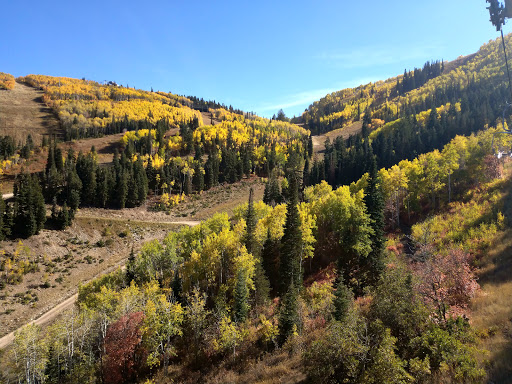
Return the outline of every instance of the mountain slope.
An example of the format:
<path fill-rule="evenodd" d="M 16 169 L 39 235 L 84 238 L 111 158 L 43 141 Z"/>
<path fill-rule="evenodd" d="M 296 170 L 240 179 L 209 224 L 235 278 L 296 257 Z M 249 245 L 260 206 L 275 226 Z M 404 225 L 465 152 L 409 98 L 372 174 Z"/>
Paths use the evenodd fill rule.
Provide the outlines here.
<path fill-rule="evenodd" d="M 58 120 L 55 117 L 52 112 L 43 102 L 43 92 L 26 85 L 20 83 L 16 83 L 13 89 L 8 91 L 0 91 L 0 131 L 2 135 L 8 135 L 15 138 L 16 142 L 20 141 L 24 142 L 30 133 L 35 143 L 41 143 L 42 137 L 61 133 Z"/>

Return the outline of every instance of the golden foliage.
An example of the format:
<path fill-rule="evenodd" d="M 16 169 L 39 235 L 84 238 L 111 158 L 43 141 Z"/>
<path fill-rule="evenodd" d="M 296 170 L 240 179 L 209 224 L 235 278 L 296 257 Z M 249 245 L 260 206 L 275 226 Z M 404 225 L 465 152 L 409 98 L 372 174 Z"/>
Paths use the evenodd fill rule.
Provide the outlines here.
<path fill-rule="evenodd" d="M 15 78 L 11 75 L 6 73 L 0 72 L 0 90 L 2 89 L 11 90 L 14 88 L 15 84 Z"/>

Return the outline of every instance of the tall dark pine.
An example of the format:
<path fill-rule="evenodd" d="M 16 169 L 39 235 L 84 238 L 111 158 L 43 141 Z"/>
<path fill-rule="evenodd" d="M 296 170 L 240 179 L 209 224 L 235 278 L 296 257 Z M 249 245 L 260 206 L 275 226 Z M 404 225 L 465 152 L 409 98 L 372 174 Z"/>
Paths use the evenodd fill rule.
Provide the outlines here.
<path fill-rule="evenodd" d="M 335 320 L 339 321 L 343 321 L 346 317 L 348 313 L 353 297 L 352 291 L 344 284 L 343 275 L 343 271 L 338 271 L 339 276 L 336 280 L 336 288 L 333 303 L 334 310 L 333 311 L 333 316 Z"/>
<path fill-rule="evenodd" d="M 371 236 L 372 248 L 371 252 L 363 262 L 363 267 L 365 271 L 365 276 L 366 284 L 375 284 L 378 280 L 384 268 L 383 254 L 384 242 L 384 199 L 378 174 L 375 156 L 372 155 L 369 168 L 369 177 L 367 190 L 364 198 L 368 213 L 371 219 L 371 226 L 374 232 Z"/>
<path fill-rule="evenodd" d="M 270 230 L 268 229 L 267 238 L 263 245 L 261 256 L 262 267 L 266 277 L 268 278 L 271 290 L 275 295 L 279 290 L 279 278 L 278 274 L 279 270 L 280 248 L 279 240 L 275 240 L 271 238 Z"/>
<path fill-rule="evenodd" d="M 298 290 L 302 285 L 302 277 L 300 269 L 301 255 L 301 245 L 302 239 L 300 227 L 301 222 L 297 205 L 298 203 L 298 187 L 297 178 L 292 176 L 290 177 L 289 196 L 284 233 L 281 244 L 279 276 L 280 282 L 280 289 L 281 299 L 279 311 L 279 340 L 281 344 L 291 335 L 295 326 L 299 329 L 298 302 L 297 303 Z"/>
<path fill-rule="evenodd" d="M 22 174 L 19 181 L 15 186 L 14 191 L 14 231 L 13 235 L 27 238 L 38 233 L 43 226 L 46 219 L 46 209 L 42 192 L 36 176 Z"/>
<path fill-rule="evenodd" d="M 299 321 L 300 321 L 297 302 L 298 296 L 297 287 L 292 283 L 288 288 L 287 292 L 281 297 L 278 321 L 278 328 L 279 332 L 278 341 L 280 345 L 283 345 L 284 343 L 293 332 L 295 326 L 298 331 L 299 327 Z"/>
<path fill-rule="evenodd" d="M 246 219 L 246 230 L 245 243 L 248 253 L 254 253 L 255 249 L 254 250 L 255 241 L 256 221 L 256 217 L 254 208 L 253 197 L 253 189 L 251 186 L 249 196 L 248 207 L 245 219 Z"/>
<path fill-rule="evenodd" d="M 287 205 L 286 222 L 285 220 L 284 234 L 281 241 L 280 264 L 280 278 L 281 286 L 280 293 L 285 294 L 289 288 L 293 283 L 298 288 L 302 282 L 302 277 L 300 274 L 300 265 L 302 237 L 300 227 L 301 221 L 298 209 L 298 190 L 297 179 L 292 176 L 289 181 L 289 200 Z"/>
<path fill-rule="evenodd" d="M 133 246 L 132 247 L 131 252 L 130 252 L 126 266 L 125 275 L 125 281 L 126 285 L 130 285 L 131 281 L 135 279 L 136 277 L 136 270 L 135 272 L 136 264 L 135 266 L 136 259 L 134 251 Z"/>
<path fill-rule="evenodd" d="M 234 293 L 234 305 L 233 312 L 234 320 L 238 323 L 244 322 L 246 319 L 250 308 L 249 305 L 249 293 L 247 287 L 246 276 L 244 271 L 238 271 L 236 275 L 236 281 Z"/>

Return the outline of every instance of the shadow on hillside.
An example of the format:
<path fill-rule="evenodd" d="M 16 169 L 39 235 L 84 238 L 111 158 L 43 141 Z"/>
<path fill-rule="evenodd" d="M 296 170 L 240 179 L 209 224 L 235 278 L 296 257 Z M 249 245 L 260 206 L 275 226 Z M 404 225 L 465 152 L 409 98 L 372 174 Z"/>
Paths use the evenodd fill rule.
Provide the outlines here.
<path fill-rule="evenodd" d="M 483 285 L 487 283 L 492 283 L 497 284 L 506 282 L 512 280 L 512 244 L 509 244 L 503 250 L 498 253 L 493 257 L 492 262 L 495 265 L 478 276 L 480 285 Z M 498 239 L 496 246 L 508 242 L 510 243 L 510 240 L 505 233 L 499 240 Z"/>
<path fill-rule="evenodd" d="M 116 148 L 120 154 L 121 150 L 121 143 L 119 142 L 112 142 L 107 145 L 97 150 L 99 154 L 112 154 L 115 152 Z"/>
<path fill-rule="evenodd" d="M 487 370 L 489 374 L 489 383 L 502 384 L 512 383 L 512 307 L 509 300 L 503 299 L 507 296 L 510 296 L 509 287 L 512 280 L 512 230 L 508 229 L 504 233 L 491 247 L 488 254 L 490 267 L 479 275 L 479 282 L 482 287 L 488 284 L 494 287 L 495 295 L 500 295 L 500 298 L 495 297 L 489 305 L 489 309 L 493 314 L 493 318 L 488 319 L 489 324 L 493 323 L 498 326 L 500 335 L 498 338 L 503 337 L 503 343 L 494 344 L 499 350 L 490 358 Z M 512 181 L 504 186 L 508 192 L 503 199 L 503 212 L 510 228 L 512 228 Z"/>
<path fill-rule="evenodd" d="M 509 343 L 507 347 L 500 352 L 490 363 L 489 371 L 489 375 L 490 383 L 499 384 L 508 384 L 512 383 L 512 343 Z"/>

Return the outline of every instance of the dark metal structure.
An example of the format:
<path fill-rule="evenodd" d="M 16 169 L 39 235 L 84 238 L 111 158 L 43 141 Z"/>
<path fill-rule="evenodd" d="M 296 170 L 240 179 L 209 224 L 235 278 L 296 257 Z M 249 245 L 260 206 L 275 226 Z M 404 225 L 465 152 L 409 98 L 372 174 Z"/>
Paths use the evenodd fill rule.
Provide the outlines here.
<path fill-rule="evenodd" d="M 494 138 L 496 135 L 507 134 L 512 135 L 512 130 L 505 130 L 505 116 L 506 112 L 512 105 L 512 84 L 507 55 L 503 31 L 503 26 L 505 23 L 507 18 L 512 18 L 512 0 L 505 0 L 505 6 L 499 0 L 486 0 L 486 2 L 490 4 L 487 8 L 489 11 L 491 23 L 496 27 L 496 30 L 501 32 L 501 36 L 505 59 L 508 78 L 509 89 L 511 97 L 510 102 L 506 102 L 503 112 L 503 131 L 493 133 L 491 149 L 494 152 Z M 500 150 L 496 155 L 500 158 L 505 154 Z"/>

